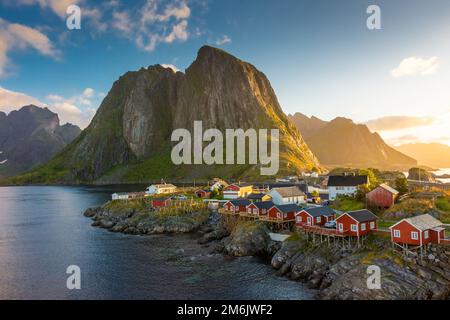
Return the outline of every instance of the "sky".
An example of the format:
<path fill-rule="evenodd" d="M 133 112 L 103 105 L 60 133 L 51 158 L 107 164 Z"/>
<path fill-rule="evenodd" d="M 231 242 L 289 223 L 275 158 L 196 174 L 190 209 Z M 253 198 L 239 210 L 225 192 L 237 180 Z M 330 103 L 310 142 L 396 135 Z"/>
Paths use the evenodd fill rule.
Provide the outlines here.
<path fill-rule="evenodd" d="M 319 0 L 114 0 L 98 1 L 88 0 L 0 0 L 0 111 L 8 112 L 30 103 L 45 106 L 59 115 L 63 123 L 70 122 L 85 128 L 115 80 L 128 71 L 155 64 L 160 64 L 182 71 L 192 63 L 199 48 L 205 44 L 219 47 L 252 64 L 268 76 L 285 113 L 290 114 L 297 112 L 327 120 L 340 116 L 350 118 L 359 123 L 366 123 L 372 131 L 379 132 L 386 141 L 394 145 L 415 142 L 438 142 L 450 145 L 450 2 L 446 0 L 343 0 L 339 1 Z M 81 29 L 69 30 L 66 23 L 69 16 L 66 8 L 75 3 L 81 10 Z M 371 30 L 367 27 L 368 5 L 377 5 L 380 9 L 380 29 Z"/>

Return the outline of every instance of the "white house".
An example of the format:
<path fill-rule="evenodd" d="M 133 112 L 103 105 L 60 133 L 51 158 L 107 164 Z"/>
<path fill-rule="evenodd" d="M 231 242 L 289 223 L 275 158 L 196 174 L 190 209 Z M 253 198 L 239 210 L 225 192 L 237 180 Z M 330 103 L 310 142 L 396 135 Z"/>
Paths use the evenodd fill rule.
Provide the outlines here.
<path fill-rule="evenodd" d="M 129 199 L 129 197 L 128 193 L 113 193 L 112 196 L 112 200 L 125 200 Z"/>
<path fill-rule="evenodd" d="M 348 195 L 350 196 L 355 195 L 358 189 L 358 186 L 364 185 L 368 185 L 369 181 L 368 176 L 364 175 L 358 175 L 360 176 L 352 175 L 344 175 L 340 176 L 328 176 L 328 182 L 329 200 L 335 200 L 337 196 L 342 195 Z"/>
<path fill-rule="evenodd" d="M 291 186 L 289 187 L 280 187 L 272 188 L 268 193 L 271 197 L 273 202 L 277 205 L 290 204 L 302 204 L 306 203 L 306 197 L 305 193 L 295 186 Z"/>
<path fill-rule="evenodd" d="M 229 185 L 223 180 L 219 179 L 214 179 L 211 184 L 210 191 L 219 190 L 223 189 L 225 187 Z"/>
<path fill-rule="evenodd" d="M 150 186 L 147 188 L 145 193 L 150 195 L 161 194 L 168 194 L 176 192 L 177 188 L 177 187 L 172 184 L 168 184 L 164 183 L 165 184 L 154 184 Z"/>

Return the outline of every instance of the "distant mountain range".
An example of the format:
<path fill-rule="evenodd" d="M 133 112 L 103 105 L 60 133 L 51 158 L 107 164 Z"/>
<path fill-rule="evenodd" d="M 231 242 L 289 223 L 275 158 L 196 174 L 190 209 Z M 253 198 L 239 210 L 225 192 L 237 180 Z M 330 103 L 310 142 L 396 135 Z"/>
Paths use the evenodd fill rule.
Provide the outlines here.
<path fill-rule="evenodd" d="M 14 180 L 14 183 L 91 183 L 143 182 L 162 178 L 192 180 L 214 177 L 251 179 L 260 177 L 259 165 L 186 165 L 176 166 L 172 163 L 170 155 L 172 146 L 171 137 L 173 130 L 182 128 L 193 132 L 194 120 L 203 121 L 203 129 L 216 128 L 223 132 L 227 129 L 280 129 L 280 174 L 290 174 L 321 166 L 295 127 L 283 112 L 268 78 L 253 66 L 217 48 L 205 46 L 198 51 L 197 59 L 182 73 L 157 65 L 124 74 L 113 84 L 112 88 L 101 104 L 91 123 L 72 144 L 42 168 Z"/>
<path fill-rule="evenodd" d="M 450 168 L 450 146 L 444 144 L 436 143 L 415 143 L 413 144 L 407 144 L 396 147 L 396 149 L 405 154 L 418 160 L 418 164 L 434 168 Z"/>
<path fill-rule="evenodd" d="M 46 108 L 42 108 L 32 105 L 22 107 L 19 111 L 13 111 L 8 114 L 0 112 L 0 177 L 7 177 L 22 173 L 48 161 L 58 152 L 71 142 L 80 134 L 81 130 L 79 127 L 69 124 L 61 126 L 58 115 Z"/>
<path fill-rule="evenodd" d="M 290 120 L 294 123 L 304 138 L 309 147 L 323 165 L 330 166 L 363 167 L 370 167 L 387 170 L 402 170 L 418 165 L 416 160 L 396 150 L 385 143 L 378 133 L 372 133 L 365 124 L 355 124 L 352 120 L 340 117 L 328 122 L 315 117 L 310 118 L 300 113 L 297 113 L 293 115 L 289 115 Z"/>

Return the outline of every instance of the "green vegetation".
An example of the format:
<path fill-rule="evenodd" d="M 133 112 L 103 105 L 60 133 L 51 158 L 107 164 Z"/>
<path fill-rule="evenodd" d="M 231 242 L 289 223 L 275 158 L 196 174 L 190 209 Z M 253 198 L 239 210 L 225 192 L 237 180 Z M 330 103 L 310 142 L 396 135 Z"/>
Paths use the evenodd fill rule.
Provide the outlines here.
<path fill-rule="evenodd" d="M 448 197 L 440 197 L 436 200 L 435 204 L 437 209 L 438 209 L 445 212 L 450 212 L 450 198 Z"/>
<path fill-rule="evenodd" d="M 407 213 L 412 215 L 423 214 L 429 213 L 434 207 L 433 202 L 428 199 L 416 199 L 410 198 L 396 204 L 392 207 L 385 211 L 384 216 L 401 212 Z"/>
<path fill-rule="evenodd" d="M 390 227 L 398 221 L 388 220 L 381 219 L 377 221 L 378 226 L 379 228 L 383 228 L 386 229 Z"/>
<path fill-rule="evenodd" d="M 395 180 L 395 188 L 400 194 L 404 194 L 408 193 L 409 189 L 408 181 L 406 177 L 397 177 Z"/>
<path fill-rule="evenodd" d="M 363 209 L 365 208 L 365 203 L 356 199 L 356 198 L 351 197 L 347 196 L 343 196 L 337 198 L 332 206 L 334 209 L 345 212 Z"/>

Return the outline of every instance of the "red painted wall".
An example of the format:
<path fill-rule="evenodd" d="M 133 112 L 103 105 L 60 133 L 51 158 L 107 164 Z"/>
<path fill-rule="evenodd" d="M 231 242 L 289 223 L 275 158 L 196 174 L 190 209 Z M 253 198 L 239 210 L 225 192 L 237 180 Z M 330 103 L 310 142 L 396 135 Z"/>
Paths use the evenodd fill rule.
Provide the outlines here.
<path fill-rule="evenodd" d="M 269 217 L 273 219 L 288 220 L 294 220 L 295 218 L 295 212 L 290 212 L 286 213 L 286 218 L 284 215 L 285 213 L 281 212 L 278 208 L 274 207 L 272 207 L 269 211 L 268 213 Z M 277 217 L 277 213 L 280 213 L 280 218 Z"/>
<path fill-rule="evenodd" d="M 368 202 L 379 207 L 386 208 L 388 208 L 394 205 L 395 200 L 395 196 L 391 193 L 385 189 L 381 187 L 377 187 L 377 188 L 368 193 L 367 196 Z"/>
<path fill-rule="evenodd" d="M 362 223 L 359 223 L 348 215 L 340 215 L 336 220 L 337 226 L 337 230 L 339 230 L 339 224 L 342 223 L 343 225 L 343 230 L 348 232 L 350 236 L 360 236 L 369 234 L 373 230 L 377 229 L 377 224 L 376 220 L 369 221 Z M 353 231 L 351 230 L 351 226 L 352 224 L 357 225 L 357 230 L 359 231 Z M 372 222 L 374 223 L 374 227 L 372 230 L 370 227 L 370 223 Z M 362 230 L 363 223 L 365 225 L 365 230 Z"/>
<path fill-rule="evenodd" d="M 152 200 L 152 206 L 155 207 L 165 207 L 169 205 L 170 204 L 170 200 L 164 200 L 166 201 L 160 200 Z"/>
<path fill-rule="evenodd" d="M 406 221 L 402 221 L 391 229 L 391 237 L 393 242 L 412 245 L 420 245 L 420 240 L 421 234 L 420 230 L 419 230 L 410 224 Z M 413 231 L 417 232 L 419 236 L 417 240 L 413 240 L 411 237 L 411 232 L 414 232 Z M 394 237 L 394 231 L 399 229 L 400 233 L 400 237 L 398 238 Z M 423 242 L 424 245 L 428 242 Z"/>
<path fill-rule="evenodd" d="M 227 191 L 239 191 L 240 189 L 240 187 L 235 185 L 230 185 L 226 187 L 222 190 Z"/>

